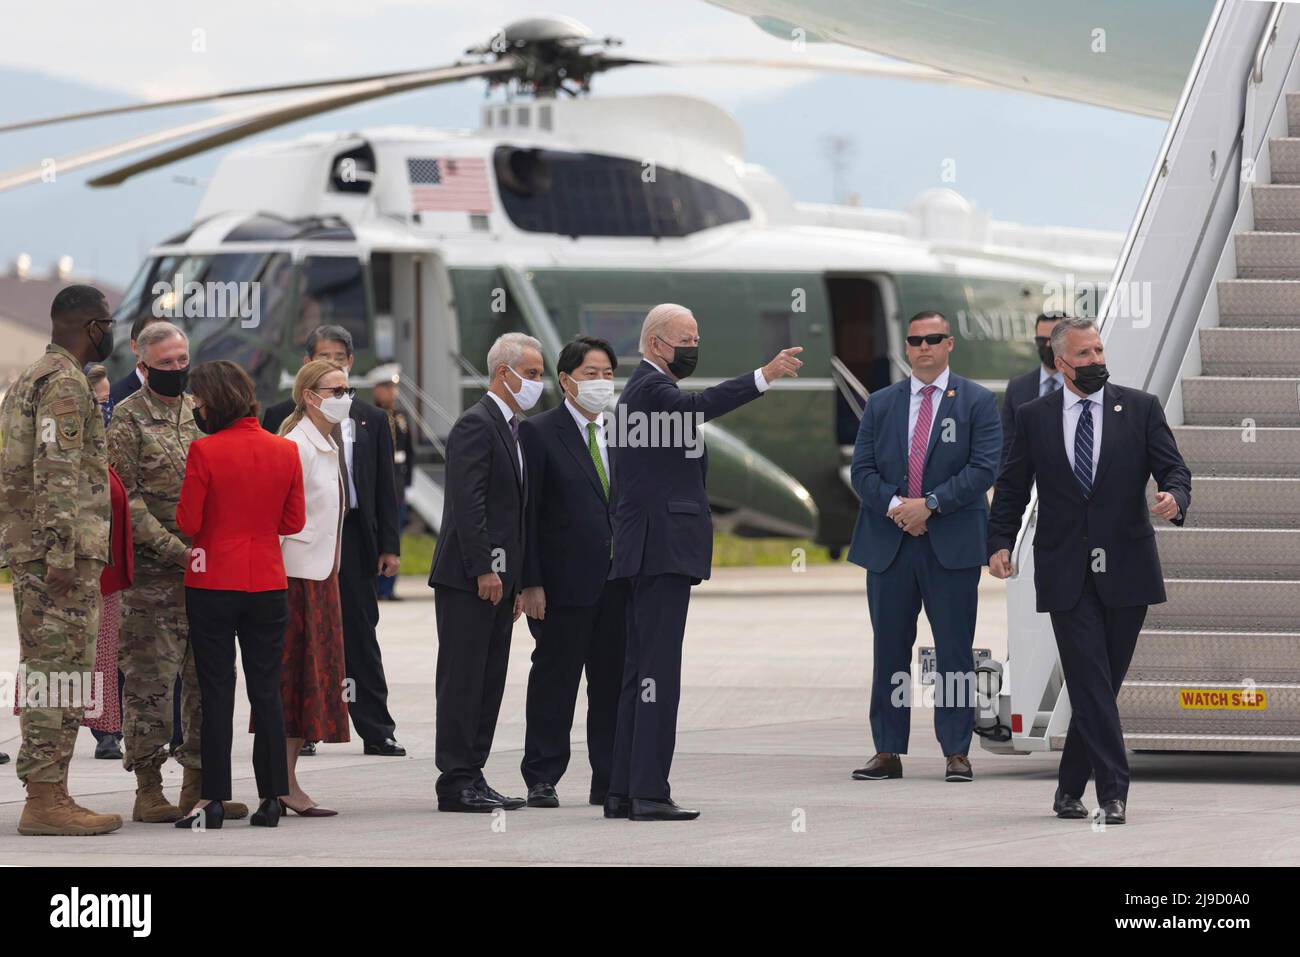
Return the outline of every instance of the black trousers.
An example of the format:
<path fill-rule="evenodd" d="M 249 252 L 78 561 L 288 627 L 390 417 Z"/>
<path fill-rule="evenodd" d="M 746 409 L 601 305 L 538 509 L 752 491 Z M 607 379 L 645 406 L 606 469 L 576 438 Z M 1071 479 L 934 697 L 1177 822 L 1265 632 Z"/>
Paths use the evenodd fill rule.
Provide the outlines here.
<path fill-rule="evenodd" d="M 626 613 L 627 641 L 609 794 L 649 800 L 666 800 L 671 797 L 668 779 L 675 748 L 676 724 L 680 694 L 682 650 L 692 579 L 685 575 L 669 574 L 631 578 Z"/>
<path fill-rule="evenodd" d="M 566 770 L 571 756 L 570 739 L 579 684 L 585 667 L 587 682 L 587 750 L 592 771 L 591 794 L 602 799 L 608 793 L 626 641 L 626 602 L 628 580 L 607 581 L 596 604 L 589 606 L 547 606 L 544 620 L 529 619 L 528 625 L 536 642 L 527 687 L 525 751 L 521 766 L 522 777 L 529 788 L 538 783 L 557 784 Z"/>
<path fill-rule="evenodd" d="M 346 672 L 353 683 L 356 700 L 349 702 L 349 713 L 353 724 L 365 744 L 376 744 L 395 736 L 395 723 L 387 707 L 388 692 L 376 630 L 379 614 L 375 583 L 377 562 L 367 544 L 369 537 L 362 525 L 365 519 L 360 510 L 352 509 L 346 513 L 343 525 L 339 578 Z"/>
<path fill-rule="evenodd" d="M 455 798 L 461 790 L 484 783 L 483 768 L 489 757 L 505 685 L 513 620 L 514 592 L 506 592 L 495 607 L 474 592 L 435 586 L 435 609 L 437 632 L 435 763 L 441 773 L 435 785 L 439 799 Z"/>
<path fill-rule="evenodd" d="M 1130 777 L 1117 700 L 1147 613 L 1147 606 L 1108 608 L 1103 605 L 1094 584 L 1093 572 L 1087 572 L 1079 601 L 1071 611 L 1050 613 L 1072 711 L 1058 773 L 1060 790 L 1071 797 L 1082 798 L 1090 776 L 1094 775 L 1098 801 L 1127 800 Z"/>
<path fill-rule="evenodd" d="M 237 637 L 255 729 L 253 763 L 260 798 L 285 796 L 289 791 L 281 692 L 281 669 L 287 613 L 286 590 L 255 592 L 185 588 L 190 640 L 195 657 L 203 714 L 201 754 L 203 764 L 201 798 L 226 801 L 231 798 L 231 750 L 235 686 L 235 643 Z"/>

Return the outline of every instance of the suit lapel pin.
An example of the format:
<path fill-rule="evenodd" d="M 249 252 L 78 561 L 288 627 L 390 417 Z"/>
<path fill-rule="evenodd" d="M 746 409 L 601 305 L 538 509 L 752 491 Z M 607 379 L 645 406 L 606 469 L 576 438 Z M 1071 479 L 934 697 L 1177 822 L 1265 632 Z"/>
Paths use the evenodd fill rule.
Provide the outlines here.
<path fill-rule="evenodd" d="M 1123 408 L 1121 404 L 1117 404 L 1113 407 L 1115 412 L 1121 412 Z"/>
<path fill-rule="evenodd" d="M 956 389 L 950 389 L 946 392 L 946 396 L 950 398 L 955 397 L 956 393 Z"/>

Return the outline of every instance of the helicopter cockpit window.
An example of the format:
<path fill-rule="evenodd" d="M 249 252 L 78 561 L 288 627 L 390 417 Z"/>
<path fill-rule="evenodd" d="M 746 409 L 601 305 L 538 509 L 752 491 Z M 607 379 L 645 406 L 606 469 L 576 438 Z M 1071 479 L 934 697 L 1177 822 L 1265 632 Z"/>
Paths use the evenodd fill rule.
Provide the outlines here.
<path fill-rule="evenodd" d="M 355 257 L 321 257 L 306 257 L 300 272 L 298 314 L 294 330 L 294 346 L 303 345 L 312 329 L 323 324 L 341 325 L 351 333 L 355 350 L 369 348 L 369 326 L 362 263 Z"/>
<path fill-rule="evenodd" d="M 659 167 L 648 182 L 642 162 L 605 155 L 500 146 L 494 154 L 494 166 L 503 208 L 517 229 L 571 236 L 680 237 L 723 224 L 749 219 L 749 210 L 743 201 L 724 190 L 683 173 Z"/>

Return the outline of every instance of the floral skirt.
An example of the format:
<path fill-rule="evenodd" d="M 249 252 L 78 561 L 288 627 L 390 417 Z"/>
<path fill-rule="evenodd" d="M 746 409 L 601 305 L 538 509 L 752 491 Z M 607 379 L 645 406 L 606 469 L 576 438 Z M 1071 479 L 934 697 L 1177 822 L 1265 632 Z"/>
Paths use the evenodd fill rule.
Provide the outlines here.
<path fill-rule="evenodd" d="M 337 572 L 325 580 L 319 581 L 289 577 L 287 581 L 288 620 L 285 635 L 282 663 L 281 688 L 286 737 L 326 743 L 341 743 L 350 741 L 341 603 Z"/>

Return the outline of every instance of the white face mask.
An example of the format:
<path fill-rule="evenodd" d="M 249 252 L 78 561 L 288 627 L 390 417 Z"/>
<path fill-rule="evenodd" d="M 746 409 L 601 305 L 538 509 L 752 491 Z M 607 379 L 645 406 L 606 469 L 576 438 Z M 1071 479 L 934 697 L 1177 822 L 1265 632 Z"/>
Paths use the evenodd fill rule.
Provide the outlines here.
<path fill-rule="evenodd" d="M 507 367 L 521 382 L 521 387 L 519 391 L 510 389 L 511 393 L 520 409 L 526 411 L 532 408 L 540 398 L 543 390 L 543 383 L 539 380 L 524 379 L 514 368 Z"/>
<path fill-rule="evenodd" d="M 576 384 L 577 390 L 575 401 L 581 408 L 592 414 L 598 414 L 604 411 L 609 405 L 614 395 L 614 384 L 612 380 L 600 379 L 591 380 L 571 380 Z"/>
<path fill-rule="evenodd" d="M 324 417 L 332 423 L 338 423 L 348 417 L 352 400 L 350 396 L 337 397 L 330 396 L 322 398 L 319 410 Z"/>

